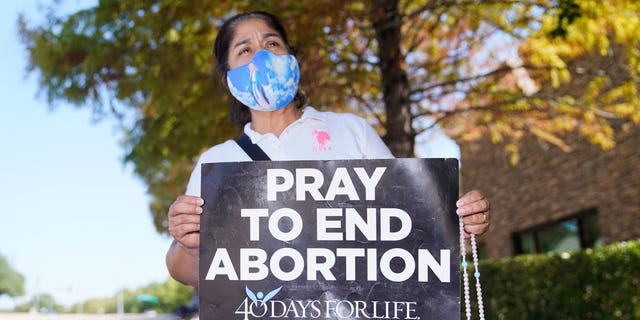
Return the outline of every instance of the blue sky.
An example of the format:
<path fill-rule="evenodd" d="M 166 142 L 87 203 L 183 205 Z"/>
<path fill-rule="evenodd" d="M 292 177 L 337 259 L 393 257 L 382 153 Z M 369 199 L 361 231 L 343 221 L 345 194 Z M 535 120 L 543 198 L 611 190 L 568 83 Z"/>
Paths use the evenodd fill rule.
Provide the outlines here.
<path fill-rule="evenodd" d="M 16 22 L 18 12 L 25 12 L 31 20 L 37 20 L 43 16 L 37 9 L 38 0 L 10 1 L 3 4 L 0 39 L 3 48 L 0 52 L 0 146 L 2 151 L 0 160 L 0 254 L 6 257 L 13 268 L 26 277 L 26 296 L 16 299 L 0 298 L 0 310 L 25 301 L 39 291 L 53 294 L 56 301 L 69 305 L 89 298 L 113 296 L 120 288 L 135 288 L 157 281 L 164 281 L 168 276 L 164 262 L 164 255 L 170 242 L 169 238 L 158 234 L 154 229 L 148 207 L 148 198 L 144 184 L 133 175 L 131 165 L 125 165 L 122 160 L 124 152 L 118 143 L 121 135 L 111 118 L 92 124 L 90 110 L 62 104 L 53 110 L 48 106 L 44 97 L 38 96 L 37 73 L 26 74 L 26 55 L 18 40 Z M 61 5 L 68 11 L 95 1 L 78 1 L 70 0 Z"/>
<path fill-rule="evenodd" d="M 43 96 L 38 96 L 37 73 L 27 74 L 26 55 L 18 40 L 16 23 L 18 12 L 25 12 L 30 21 L 38 21 L 43 15 L 38 9 L 38 0 L 4 2 L 0 17 L 1 29 L 0 38 L 3 48 L 0 52 L 0 148 L 0 254 L 6 257 L 13 268 L 26 277 L 26 296 L 14 299 L 0 297 L 0 310 L 10 308 L 15 304 L 24 302 L 37 293 L 51 293 L 57 302 L 67 305 L 93 298 L 114 296 L 120 288 L 134 289 L 153 282 L 166 280 L 168 276 L 164 262 L 164 255 L 171 241 L 168 237 L 159 235 L 154 229 L 149 211 L 145 185 L 133 175 L 131 166 L 122 162 L 124 152 L 118 142 L 122 135 L 111 118 L 92 124 L 90 109 L 61 104 L 52 110 Z M 455 144 L 432 137 L 425 137 L 431 147 L 419 146 L 421 156 L 444 157 L 458 157 Z M 62 3 L 61 10 L 69 12 L 96 2 L 71 0 Z"/>

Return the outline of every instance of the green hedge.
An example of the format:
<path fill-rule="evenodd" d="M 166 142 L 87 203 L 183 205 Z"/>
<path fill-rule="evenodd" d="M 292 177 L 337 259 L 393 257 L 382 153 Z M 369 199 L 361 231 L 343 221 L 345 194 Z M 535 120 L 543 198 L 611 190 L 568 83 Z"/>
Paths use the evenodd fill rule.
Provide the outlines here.
<path fill-rule="evenodd" d="M 599 248 L 560 254 L 524 255 L 506 259 L 481 261 L 480 268 L 486 319 L 560 319 L 564 320 L 577 319 L 640 319 L 640 240 L 618 243 Z M 477 319 L 477 305 L 473 306 L 474 319 Z M 471 276 L 471 291 L 475 292 L 473 276 Z M 474 302 L 476 297 L 472 295 Z"/>

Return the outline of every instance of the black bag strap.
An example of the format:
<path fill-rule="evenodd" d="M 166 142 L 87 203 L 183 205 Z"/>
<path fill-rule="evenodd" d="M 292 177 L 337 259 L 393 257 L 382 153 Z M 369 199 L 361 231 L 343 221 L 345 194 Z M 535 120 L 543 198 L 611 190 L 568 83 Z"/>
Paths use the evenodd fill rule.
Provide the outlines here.
<path fill-rule="evenodd" d="M 266 161 L 271 160 L 267 154 L 256 144 L 252 143 L 250 138 L 245 134 L 244 134 L 236 140 L 237 144 L 243 149 L 246 154 L 250 156 L 252 160 L 257 161 Z"/>

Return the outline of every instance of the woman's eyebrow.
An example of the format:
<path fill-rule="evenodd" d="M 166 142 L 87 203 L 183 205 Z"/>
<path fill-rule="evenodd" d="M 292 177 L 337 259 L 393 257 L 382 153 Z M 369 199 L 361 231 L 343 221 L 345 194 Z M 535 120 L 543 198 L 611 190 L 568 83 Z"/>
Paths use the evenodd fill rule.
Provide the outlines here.
<path fill-rule="evenodd" d="M 272 32 L 262 33 L 262 38 L 265 39 L 269 38 L 274 37 L 281 39 L 282 38 L 278 33 Z M 243 45 L 247 44 L 251 42 L 251 38 L 247 38 L 240 41 L 236 42 L 233 46 L 234 49 Z"/>
<path fill-rule="evenodd" d="M 233 47 L 234 49 L 240 46 L 250 43 L 250 38 L 246 38 L 246 39 L 236 42 Z"/>
<path fill-rule="evenodd" d="M 270 38 L 270 37 L 274 37 L 281 38 L 281 37 L 278 33 L 272 32 L 269 32 L 262 34 L 263 39 Z"/>

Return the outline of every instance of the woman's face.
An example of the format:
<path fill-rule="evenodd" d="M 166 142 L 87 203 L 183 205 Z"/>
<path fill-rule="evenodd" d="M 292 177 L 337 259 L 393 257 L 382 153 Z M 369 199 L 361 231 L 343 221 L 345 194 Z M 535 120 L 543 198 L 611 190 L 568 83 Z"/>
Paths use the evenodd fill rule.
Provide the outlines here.
<path fill-rule="evenodd" d="M 274 30 L 269 27 L 263 20 L 257 18 L 242 21 L 236 26 L 235 33 L 230 43 L 228 63 L 230 70 L 250 62 L 255 53 L 260 50 L 268 50 L 277 55 L 289 54 L 286 44 L 280 35 Z"/>

